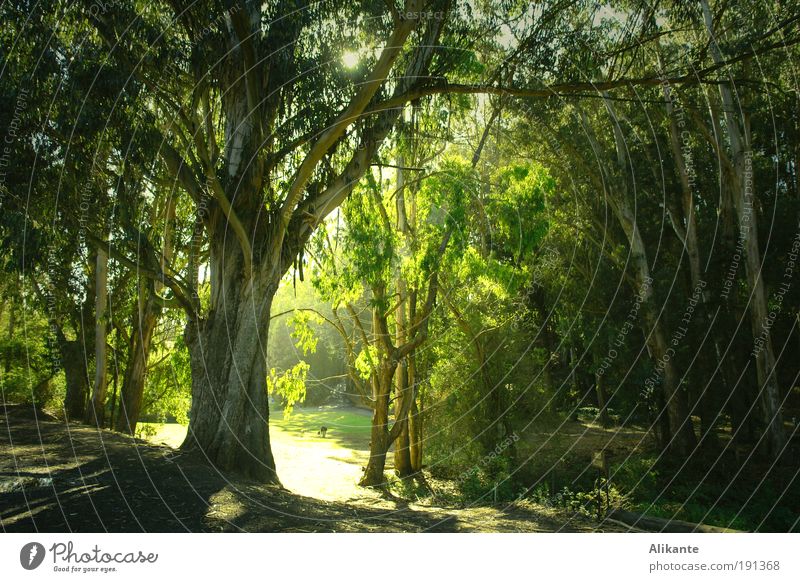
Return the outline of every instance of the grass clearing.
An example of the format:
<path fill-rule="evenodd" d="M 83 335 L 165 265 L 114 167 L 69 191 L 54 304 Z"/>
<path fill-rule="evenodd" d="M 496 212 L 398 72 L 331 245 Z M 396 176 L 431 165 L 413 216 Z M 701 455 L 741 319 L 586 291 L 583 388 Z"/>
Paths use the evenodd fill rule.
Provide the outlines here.
<path fill-rule="evenodd" d="M 374 495 L 369 491 L 358 487 L 357 483 L 368 460 L 370 435 L 371 411 L 355 408 L 338 408 L 330 407 L 308 408 L 296 407 L 287 419 L 281 410 L 271 412 L 270 423 L 270 436 L 279 477 L 286 488 L 297 494 L 329 501 L 345 500 Z M 151 423 L 139 423 L 138 435 L 154 443 L 175 447 L 179 447 L 186 435 L 186 427 L 179 424 Z M 328 430 L 325 439 L 317 434 L 321 426 L 326 426 Z M 392 470 L 391 454 L 387 459 L 387 473 Z"/>

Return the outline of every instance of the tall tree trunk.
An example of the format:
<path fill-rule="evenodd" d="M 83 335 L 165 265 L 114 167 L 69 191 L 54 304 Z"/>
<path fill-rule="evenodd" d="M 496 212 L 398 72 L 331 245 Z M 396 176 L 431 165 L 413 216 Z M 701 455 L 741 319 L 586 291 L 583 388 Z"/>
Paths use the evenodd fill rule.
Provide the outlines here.
<path fill-rule="evenodd" d="M 69 420 L 79 420 L 84 418 L 89 390 L 89 384 L 86 366 L 86 356 L 82 342 L 78 340 L 68 340 L 59 332 L 59 344 L 61 359 L 61 363 L 65 373 L 66 389 L 64 404 L 65 413 Z"/>
<path fill-rule="evenodd" d="M 408 426 L 406 422 L 413 397 L 409 386 L 405 383 L 397 385 L 394 413 L 396 419 L 390 428 L 388 424 L 388 414 L 390 397 L 398 364 L 419 345 L 414 342 L 407 342 L 398 348 L 392 344 L 386 315 L 382 307 L 386 302 L 386 287 L 382 283 L 372 286 L 373 299 L 376 304 L 372 310 L 372 330 L 378 353 L 378 362 L 373 369 L 371 378 L 373 401 L 375 405 L 372 422 L 372 439 L 370 445 L 370 457 L 364 475 L 359 484 L 363 486 L 381 486 L 385 481 L 383 474 L 388 449 Z M 425 312 L 427 318 L 429 314 L 436 287 L 434 275 Z M 424 328 L 417 339 L 421 339 L 427 336 L 427 322 Z M 410 459 L 408 463 L 410 469 Z"/>
<path fill-rule="evenodd" d="M 760 390 L 760 410 L 765 432 L 764 447 L 767 455 L 776 459 L 787 445 L 781 410 L 781 397 L 775 370 L 776 364 L 771 336 L 767 324 L 769 311 L 762 274 L 756 211 L 753 201 L 754 190 L 753 181 L 752 154 L 746 117 L 741 121 L 735 114 L 738 108 L 729 82 L 719 83 L 719 91 L 723 106 L 735 174 L 734 202 L 741 232 L 745 245 L 745 269 L 750 295 L 751 327 L 754 341 L 762 341 L 754 350 Z M 712 15 L 707 0 L 700 0 L 710 44 L 710 51 L 716 65 L 722 65 L 724 59 L 717 43 Z"/>
<path fill-rule="evenodd" d="M 373 413 L 371 430 L 370 457 L 359 485 L 372 487 L 384 485 L 385 481 L 384 473 L 387 453 L 391 444 L 388 415 L 389 401 L 395 366 L 390 360 L 384 359 L 379 365 L 373 376 L 373 391 L 375 406 Z"/>
<path fill-rule="evenodd" d="M 720 295 L 719 326 L 718 335 L 725 339 L 728 348 L 723 352 L 729 389 L 720 399 L 730 418 L 732 427 L 732 436 L 735 442 L 751 444 L 757 440 L 758 426 L 757 414 L 751 406 L 758 401 L 757 388 L 758 382 L 757 371 L 748 364 L 748 353 L 752 340 L 749 329 L 740 329 L 739 324 L 747 316 L 741 307 L 739 294 L 738 257 L 743 250 L 737 232 L 737 221 L 731 185 L 726 182 L 733 180 L 730 172 L 723 172 L 721 178 L 722 184 L 719 211 L 721 226 L 721 243 L 715 257 L 715 270 L 723 284 Z M 722 135 L 723 129 L 716 116 L 712 113 L 713 134 L 707 134 L 707 140 Z M 720 153 L 720 164 L 727 162 L 717 140 L 710 144 Z"/>
<path fill-rule="evenodd" d="M 663 85 L 662 89 L 665 99 L 669 128 L 670 144 L 681 188 L 681 199 L 673 201 L 674 210 L 670 212 L 673 228 L 687 254 L 692 295 L 699 290 L 700 305 L 698 310 L 701 329 L 707 329 L 712 325 L 711 308 L 711 294 L 702 274 L 693 191 L 694 175 L 690 175 L 680 143 L 680 134 L 671 89 L 668 85 Z M 714 446 L 716 442 L 716 430 L 722 410 L 722 401 L 713 372 L 704 383 L 699 398 L 699 408 L 701 420 L 701 433 L 703 443 Z M 719 363 L 719 376 L 724 394 L 730 390 L 731 380 L 719 333 L 711 332 L 710 335 L 713 346 L 715 361 Z"/>
<path fill-rule="evenodd" d="M 279 273 L 268 265 L 253 264 L 252 277 L 243 277 L 241 251 L 237 242 L 229 238 L 219 245 L 213 243 L 210 256 L 211 278 L 210 309 L 207 318 L 191 317 L 183 333 L 189 350 L 192 375 L 192 400 L 187 437 L 182 446 L 186 450 L 198 450 L 219 469 L 236 472 L 245 477 L 265 482 L 279 483 L 270 444 L 268 421 L 269 417 L 266 381 L 266 357 L 270 307 L 279 282 Z"/>
<path fill-rule="evenodd" d="M 162 310 L 161 305 L 155 294 L 163 291 L 163 284 L 148 278 L 139 282 L 137 307 L 123 382 L 120 405 L 120 413 L 118 417 L 116 427 L 118 431 L 134 434 L 141 413 L 151 341 Z M 164 214 L 164 240 L 160 263 L 161 272 L 166 272 L 171 262 L 174 244 L 173 237 L 173 227 L 176 209 L 176 199 L 172 196 L 167 202 Z"/>
<path fill-rule="evenodd" d="M 208 149 L 201 147 L 203 172 L 212 200 L 207 220 L 211 295 L 207 314 L 190 313 L 184 332 L 184 339 L 189 351 L 192 380 L 192 398 L 187 435 L 181 449 L 199 452 L 218 469 L 266 483 L 279 483 L 269 437 L 269 415 L 266 380 L 266 358 L 270 308 L 281 277 L 300 249 L 286 250 L 281 242 L 288 229 L 285 223 L 279 231 L 265 226 L 262 198 L 265 178 L 264 156 L 259 153 L 264 145 L 265 112 L 270 104 L 260 96 L 266 86 L 265 65 L 286 58 L 292 51 L 276 51 L 275 60 L 263 59 L 260 53 L 262 10 L 260 3 L 248 3 L 247 8 L 231 14 L 225 33 L 228 54 L 220 76 L 222 88 L 221 109 L 224 120 L 224 171 L 221 176 Z M 291 35 L 293 28 L 288 20 L 281 31 Z M 192 264 L 191 278 L 195 276 L 199 261 Z M 213 141 L 213 133 L 205 138 Z"/>
<path fill-rule="evenodd" d="M 134 327 L 132 331 L 127 364 L 125 368 L 122 387 L 119 412 L 116 424 L 116 430 L 133 435 L 140 416 L 143 399 L 148 359 L 152 337 L 161 312 L 161 307 L 154 295 L 153 283 L 150 279 L 140 281 L 139 295 Z"/>
<path fill-rule="evenodd" d="M 117 410 L 119 376 L 119 369 L 117 349 L 113 349 L 113 362 L 112 385 L 111 406 L 109 422 L 109 426 L 115 426 L 115 422 Z M 117 329 L 117 345 L 119 345 L 119 329 Z"/>
<path fill-rule="evenodd" d="M 408 287 L 401 269 L 397 269 L 395 274 L 396 284 L 400 300 L 395 311 L 396 329 L 396 345 L 403 345 L 409 340 L 410 320 L 409 313 L 413 318 L 414 307 L 413 303 L 415 294 L 410 294 Z M 405 197 L 405 157 L 402 144 L 397 157 L 396 188 L 397 229 L 402 235 L 403 248 L 400 253 L 407 254 L 411 236 L 406 209 Z M 395 445 L 394 456 L 394 468 L 397 475 L 402 478 L 410 476 L 413 472 L 410 446 L 411 442 L 409 420 L 406 418 L 401 420 L 401 429 Z M 414 399 L 413 390 L 408 390 L 410 383 L 408 365 L 408 357 L 399 366 L 396 376 L 396 397 L 395 411 L 407 410 L 407 399 Z M 403 131 L 401 122 L 399 133 Z"/>
<path fill-rule="evenodd" d="M 15 333 L 16 323 L 16 311 L 12 302 L 10 306 L 7 333 L 7 338 L 9 342 L 13 341 Z M 9 350 L 6 355 L 4 365 L 4 371 L 6 376 L 10 373 L 13 356 L 11 351 Z"/>
<path fill-rule="evenodd" d="M 665 409 L 660 413 L 668 415 L 670 435 L 662 435 L 662 440 L 669 442 L 669 448 L 679 455 L 686 455 L 696 447 L 696 439 L 689 414 L 688 395 L 680 383 L 680 377 L 674 362 L 674 350 L 668 346 L 667 336 L 655 301 L 651 276 L 647 259 L 645 246 L 634 215 L 625 201 L 617 201 L 617 214 L 631 246 L 630 264 L 634 267 L 636 292 L 641 303 L 646 335 L 651 354 L 663 386 Z"/>
<path fill-rule="evenodd" d="M 410 447 L 410 440 L 409 420 L 406 418 L 398 421 L 401 422 L 400 434 L 395 442 L 394 455 L 394 468 L 395 472 L 399 477 L 404 478 L 413 474 Z M 398 368 L 396 375 L 396 392 L 397 396 L 395 408 L 395 417 L 399 417 L 400 411 L 405 409 L 408 404 L 404 401 L 409 398 L 413 398 L 412 392 L 409 388 L 407 369 L 407 363 L 403 361 Z"/>
<path fill-rule="evenodd" d="M 668 416 L 670 435 L 661 434 L 662 442 L 669 442 L 669 448 L 680 456 L 685 456 L 695 448 L 696 442 L 688 405 L 688 393 L 681 387 L 680 378 L 673 360 L 675 353 L 668 345 L 667 334 L 654 297 L 652 279 L 644 241 L 637 222 L 636 214 L 631 210 L 628 193 L 628 155 L 620 124 L 612 103 L 606 96 L 604 104 L 612 120 L 617 165 L 614 180 L 620 191 L 609 196 L 613 210 L 630 245 L 630 255 L 629 262 L 634 269 L 635 289 L 642 306 L 647 341 L 662 382 L 666 409 L 660 412 Z M 593 147 L 600 153 L 599 145 L 594 140 Z"/>
<path fill-rule="evenodd" d="M 595 375 L 595 389 L 597 398 L 599 413 L 599 422 L 603 428 L 608 428 L 612 425 L 608 410 L 608 399 L 604 379 L 604 375 L 596 372 Z"/>
<path fill-rule="evenodd" d="M 95 376 L 91 399 L 86 411 L 86 421 L 98 427 L 102 427 L 104 422 L 107 386 L 107 303 L 108 299 L 107 284 L 107 277 L 108 255 L 104 249 L 98 247 L 96 261 L 95 318 Z"/>
<path fill-rule="evenodd" d="M 413 473 L 417 473 L 422 470 L 423 448 L 423 428 L 422 405 L 418 406 L 418 401 L 422 401 L 423 395 L 417 380 L 416 361 L 415 354 L 411 354 L 408 358 L 408 365 L 407 370 L 408 382 L 413 398 L 408 420 L 409 445 L 411 468 Z"/>

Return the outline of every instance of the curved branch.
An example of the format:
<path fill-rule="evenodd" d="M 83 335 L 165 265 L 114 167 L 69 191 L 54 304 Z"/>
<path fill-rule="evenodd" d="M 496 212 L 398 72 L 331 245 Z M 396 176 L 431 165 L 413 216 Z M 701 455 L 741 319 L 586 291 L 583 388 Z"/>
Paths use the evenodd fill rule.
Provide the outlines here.
<path fill-rule="evenodd" d="M 228 222 L 232 228 L 238 241 L 243 254 L 245 275 L 249 278 L 252 274 L 252 248 L 250 240 L 244 227 L 237 214 L 233 208 L 216 176 L 210 175 L 208 176 L 211 186 L 211 191 L 212 195 L 219 205 Z"/>
<path fill-rule="evenodd" d="M 123 265 L 167 286 L 171 289 L 174 294 L 177 301 L 188 313 L 193 314 L 199 312 L 199 306 L 192 298 L 192 294 L 178 280 L 162 271 L 157 271 L 143 265 L 137 261 L 129 258 L 117 249 L 111 245 L 109 241 L 105 240 L 91 232 L 87 232 L 87 239 L 96 247 L 108 251 L 109 256 Z M 159 298 L 160 301 L 168 301 L 167 299 Z"/>
<path fill-rule="evenodd" d="M 359 118 L 387 77 L 395 61 L 399 55 L 409 35 L 416 27 L 418 18 L 399 20 L 382 51 L 377 63 L 346 108 L 312 146 L 296 173 L 280 211 L 279 220 L 282 226 L 276 251 L 279 252 L 284 234 L 296 206 L 300 200 L 308 182 L 319 162 L 350 125 Z M 408 0 L 405 13 L 418 13 L 422 3 L 414 0 Z"/>
<path fill-rule="evenodd" d="M 594 93 L 632 86 L 689 85 L 718 82 L 704 77 L 723 68 L 777 49 L 786 48 L 800 43 L 799 38 L 764 46 L 709 66 L 701 70 L 671 78 L 657 76 L 634 78 L 624 78 L 608 81 L 560 83 L 538 88 L 521 88 L 497 85 L 450 84 L 446 79 L 439 79 L 437 83 L 419 87 L 375 104 L 364 110 L 362 115 L 375 114 L 385 110 L 404 106 L 408 103 L 423 97 L 444 94 L 486 94 L 506 96 L 544 98 L 558 96 L 579 95 L 588 91 Z"/>

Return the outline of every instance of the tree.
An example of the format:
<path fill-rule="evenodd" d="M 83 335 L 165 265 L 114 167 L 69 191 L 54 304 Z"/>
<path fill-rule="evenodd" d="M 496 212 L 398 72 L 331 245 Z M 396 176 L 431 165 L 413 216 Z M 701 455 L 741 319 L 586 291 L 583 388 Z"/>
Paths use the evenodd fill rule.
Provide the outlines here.
<path fill-rule="evenodd" d="M 409 382 L 409 357 L 428 340 L 428 327 L 439 290 L 438 273 L 441 257 L 446 253 L 463 217 L 463 207 L 471 181 L 469 168 L 457 160 L 444 162 L 434 175 L 421 179 L 421 191 L 414 195 L 414 253 L 399 251 L 399 242 L 411 227 L 404 217 L 405 205 L 386 205 L 405 185 L 396 181 L 385 184 L 372 177 L 364 188 L 356 190 L 344 208 L 344 224 L 332 233 L 322 232 L 316 237 L 315 252 L 318 264 L 314 283 L 325 298 L 333 303 L 335 312 L 340 305 L 346 308 L 352 325 L 359 330 L 361 349 L 357 363 L 370 385 L 369 403 L 373 411 L 369 461 L 360 484 L 368 487 L 384 484 L 384 468 L 388 449 L 405 432 L 409 435 L 407 420 L 416 398 L 414 385 Z M 364 324 L 354 303 L 362 293 L 366 296 L 371 316 L 371 324 Z M 401 466 L 400 474 L 404 477 L 413 473 L 409 451 L 408 464 Z M 409 303 L 412 290 L 425 299 Z M 388 422 L 392 400 L 394 404 L 394 423 Z M 408 313 L 392 305 L 408 304 Z M 380 241 L 374 247 L 367 241 Z"/>
<path fill-rule="evenodd" d="M 748 115 L 736 115 L 744 105 L 744 95 L 739 94 L 737 105 L 730 82 L 724 81 L 718 85 L 724 112 L 725 126 L 730 146 L 730 158 L 727 163 L 734 169 L 729 175 L 731 194 L 745 247 L 745 270 L 750 293 L 751 324 L 753 337 L 761 339 L 761 344 L 754 350 L 759 384 L 759 395 L 762 420 L 766 432 L 764 444 L 768 455 L 774 458 L 779 457 L 787 443 L 780 406 L 782 400 L 778 386 L 775 368 L 776 362 L 770 333 L 766 328 L 769 312 L 761 265 L 761 253 L 759 248 L 758 223 L 752 201 L 753 193 L 752 149 L 750 123 Z M 703 19 L 708 34 L 710 51 L 715 66 L 724 66 L 725 62 L 715 32 L 714 20 L 707 0 L 701 0 Z"/>
<path fill-rule="evenodd" d="M 105 420 L 105 414 L 107 383 L 107 352 L 106 348 L 108 295 L 107 275 L 108 263 L 108 256 L 103 249 L 98 249 L 96 261 L 95 306 L 96 321 L 95 330 L 95 379 L 86 413 L 86 421 L 103 428 Z"/>
<path fill-rule="evenodd" d="M 433 55 L 433 41 L 409 52 L 403 50 L 407 38 L 420 24 L 420 38 L 434 41 L 441 29 L 442 20 L 418 18 L 423 3 L 410 2 L 396 15 L 382 51 L 361 83 L 342 108 L 339 93 L 320 103 L 320 107 L 302 109 L 303 97 L 324 81 L 346 85 L 350 79 L 344 74 L 297 75 L 306 67 L 300 53 L 315 27 L 328 27 L 325 50 L 330 50 L 343 39 L 326 24 L 327 16 L 323 11 L 290 12 L 282 3 L 271 12 L 254 5 L 232 5 L 220 18 L 203 5 L 176 14 L 177 26 L 164 33 L 151 58 L 138 62 L 128 56 L 143 53 L 158 23 L 145 21 L 140 28 L 122 34 L 123 24 L 132 20 L 132 6 L 90 17 L 120 67 L 151 92 L 150 97 L 173 121 L 171 125 L 150 124 L 146 130 L 163 136 L 160 154 L 165 165 L 196 205 L 207 234 L 211 297 L 207 313 L 202 311 L 189 278 L 172 278 L 166 283 L 187 311 L 186 343 L 190 351 L 193 374 L 193 401 L 186 449 L 198 448 L 222 469 L 233 469 L 260 480 L 276 480 L 267 427 L 265 348 L 271 301 L 282 275 L 286 272 L 315 227 L 348 193 L 391 128 L 398 111 L 387 108 L 353 132 L 348 131 L 378 92 L 400 56 L 407 63 L 404 77 L 396 83 L 395 94 L 400 94 L 425 71 Z M 158 86 L 162 62 L 177 61 L 175 84 Z M 217 51 L 204 35 L 210 22 L 221 22 L 224 29 L 207 33 L 221 48 Z M 218 145 L 217 121 L 225 126 L 224 145 Z M 283 174 L 292 177 L 277 189 L 275 179 Z M 271 26 L 262 27 L 277 15 L 287 15 Z M 188 40 L 189 54 L 182 53 L 177 47 Z M 263 90 L 269 97 L 263 101 L 257 97 Z M 294 153 L 303 152 L 297 165 Z M 342 151 L 351 148 L 349 159 Z"/>
<path fill-rule="evenodd" d="M 120 410 L 116 425 L 118 431 L 135 434 L 144 395 L 146 374 L 152 339 L 164 306 L 161 294 L 164 284 L 143 276 L 137 282 L 137 291 L 133 317 L 132 331 L 130 335 L 128 360 L 126 364 L 120 400 Z M 166 265 L 171 264 L 175 243 L 176 199 L 169 196 L 165 201 L 163 212 L 163 244 L 159 267 L 163 271 Z"/>

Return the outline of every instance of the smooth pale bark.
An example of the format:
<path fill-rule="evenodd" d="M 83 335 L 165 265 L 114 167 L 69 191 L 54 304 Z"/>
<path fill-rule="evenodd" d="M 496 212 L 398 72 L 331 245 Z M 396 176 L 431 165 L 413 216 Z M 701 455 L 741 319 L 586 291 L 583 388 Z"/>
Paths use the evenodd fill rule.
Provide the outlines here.
<path fill-rule="evenodd" d="M 416 369 L 416 359 L 414 354 L 411 354 L 408 359 L 407 373 L 409 385 L 414 393 L 414 397 L 411 403 L 411 408 L 408 418 L 409 448 L 411 467 L 412 473 L 417 473 L 422 470 L 423 461 L 423 426 L 422 403 L 423 395 L 419 385 L 417 384 Z"/>
<path fill-rule="evenodd" d="M 396 286 L 400 299 L 395 311 L 396 345 L 402 345 L 408 342 L 410 329 L 409 322 L 409 311 L 413 311 L 412 298 L 401 270 L 397 269 L 395 274 Z M 405 198 L 405 157 L 401 150 L 397 157 L 396 184 L 396 190 L 397 230 L 402 233 L 406 248 L 402 249 L 401 253 L 408 252 L 407 246 L 410 242 L 411 233 L 408 222 Z M 413 474 L 410 446 L 409 418 L 398 420 L 401 424 L 400 433 L 395 443 L 394 458 L 394 470 L 399 477 L 404 478 Z M 410 355 L 399 364 L 396 376 L 396 402 L 395 409 L 399 411 L 411 408 L 405 399 L 416 400 L 408 373 L 408 359 Z"/>
<path fill-rule="evenodd" d="M 781 395 L 776 376 L 774 351 L 770 332 L 766 325 L 769 313 L 765 288 L 762 275 L 756 209 L 752 199 L 754 194 L 752 156 L 746 114 L 742 112 L 743 119 L 737 118 L 735 112 L 740 109 L 735 101 L 731 85 L 727 82 L 721 82 L 719 87 L 730 145 L 732 161 L 735 169 L 735 181 L 733 191 L 734 203 L 745 248 L 745 268 L 750 297 L 751 330 L 755 340 L 761 340 L 761 344 L 754 349 L 760 390 L 759 394 L 761 418 L 765 430 L 764 448 L 767 455 L 775 459 L 782 453 L 786 445 L 786 438 L 781 409 Z M 712 15 L 707 0 L 700 0 L 710 44 L 710 51 L 715 64 L 720 65 L 725 61 L 716 40 Z"/>
<path fill-rule="evenodd" d="M 620 191 L 608 193 L 611 207 L 630 245 L 629 264 L 633 270 L 634 288 L 640 302 L 646 340 L 655 366 L 660 369 L 658 376 L 662 383 L 663 404 L 659 413 L 660 418 L 667 416 L 668 423 L 662 423 L 661 443 L 679 456 L 686 456 L 696 447 L 696 441 L 688 405 L 688 394 L 681 386 L 679 374 L 676 369 L 668 342 L 668 336 L 658 309 L 655 299 L 645 243 L 638 225 L 636 214 L 631 209 L 629 200 L 627 175 L 629 171 L 627 151 L 619 121 L 611 101 L 606 97 L 603 102 L 612 120 L 616 159 L 616 176 L 612 181 Z M 593 147 L 598 154 L 601 150 L 596 140 L 592 139 Z M 668 424 L 669 434 L 665 434 L 666 425 Z"/>
<path fill-rule="evenodd" d="M 107 304 L 108 300 L 107 287 L 107 277 L 108 255 L 104 249 L 98 247 L 96 260 L 95 313 L 96 320 L 95 327 L 95 375 L 91 398 L 86 411 L 86 422 L 102 428 L 104 422 L 107 386 Z"/>
<path fill-rule="evenodd" d="M 397 476 L 404 478 L 413 474 L 410 450 L 410 435 L 408 418 L 401 419 L 402 427 L 395 443 L 394 458 L 394 469 Z M 398 368 L 396 375 L 396 392 L 398 395 L 395 408 L 399 411 L 404 409 L 407 405 L 405 400 L 409 398 L 413 399 L 413 394 L 411 393 L 407 371 L 407 365 L 404 361 Z"/>
<path fill-rule="evenodd" d="M 411 408 L 408 419 L 409 447 L 412 472 L 418 474 L 423 468 L 423 435 L 424 431 L 423 416 L 423 396 L 422 386 L 418 381 L 416 349 L 407 355 L 407 374 L 408 384 L 412 393 Z M 417 211 L 416 188 L 413 188 L 406 220 L 411 225 L 416 229 L 417 221 Z M 409 291 L 409 321 L 417 321 L 418 293 L 415 288 Z"/>
<path fill-rule="evenodd" d="M 662 383 L 665 409 L 660 412 L 668 416 L 669 435 L 662 434 L 662 443 L 679 455 L 686 455 L 696 447 L 696 440 L 689 412 L 687 392 L 680 386 L 680 375 L 675 367 L 673 356 L 669 351 L 666 331 L 659 315 L 653 291 L 652 279 L 647 258 L 645 245 L 633 214 L 625 201 L 617 201 L 616 207 L 618 216 L 631 246 L 630 262 L 634 270 L 635 288 L 640 301 L 645 327 L 645 332 L 653 361 L 657 367 L 661 367 L 660 378 Z"/>
<path fill-rule="evenodd" d="M 708 329 L 712 324 L 711 309 L 711 293 L 702 275 L 693 190 L 689 174 L 680 145 L 680 134 L 676 117 L 671 90 L 667 84 L 662 87 L 668 119 L 670 145 L 681 187 L 679 200 L 672 201 L 679 209 L 670 212 L 672 226 L 687 255 L 691 287 L 690 295 L 700 289 L 698 316 L 701 329 Z M 711 374 L 709 381 L 705 383 L 699 396 L 699 410 L 701 421 L 701 432 L 703 443 L 714 445 L 716 440 L 716 430 L 722 410 L 722 400 L 714 378 L 715 374 Z M 710 333 L 723 391 L 728 392 L 731 384 L 729 365 L 718 333 Z"/>
<path fill-rule="evenodd" d="M 737 339 L 739 334 L 747 332 L 739 327 L 739 322 L 744 321 L 746 315 L 741 306 L 738 292 L 724 291 L 729 286 L 731 290 L 736 289 L 739 280 L 738 269 L 740 241 L 737 231 L 737 216 L 734 200 L 735 169 L 719 139 L 724 133 L 718 112 L 712 103 L 710 119 L 713 131 L 706 129 L 702 117 L 692 114 L 696 125 L 717 154 L 720 165 L 720 183 L 719 218 L 721 225 L 721 242 L 715 256 L 716 272 L 723 274 L 725 278 L 721 295 L 721 311 L 718 320 L 720 327 L 717 337 L 725 338 L 726 348 L 723 353 L 727 358 L 727 369 L 729 392 L 721 396 L 731 420 L 733 440 L 743 443 L 752 443 L 757 440 L 758 424 L 757 411 L 752 409 L 752 404 L 758 401 L 758 371 L 748 364 L 749 357 L 746 343 Z"/>

